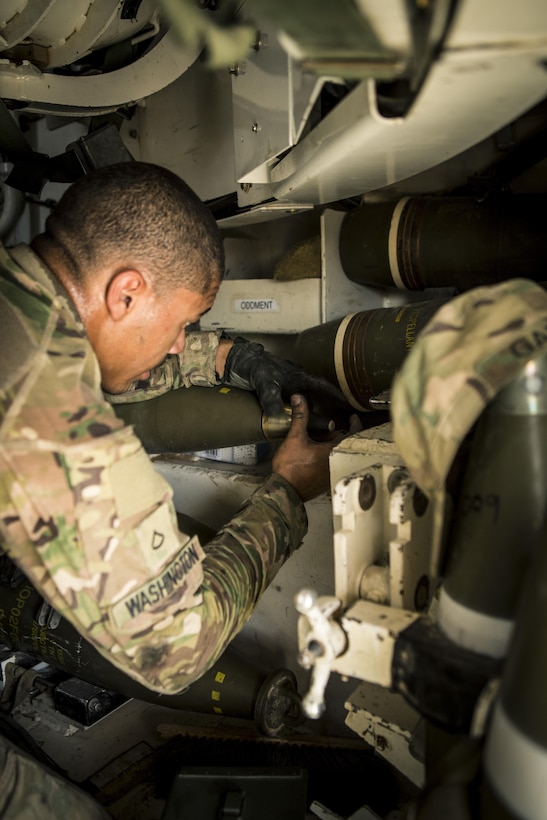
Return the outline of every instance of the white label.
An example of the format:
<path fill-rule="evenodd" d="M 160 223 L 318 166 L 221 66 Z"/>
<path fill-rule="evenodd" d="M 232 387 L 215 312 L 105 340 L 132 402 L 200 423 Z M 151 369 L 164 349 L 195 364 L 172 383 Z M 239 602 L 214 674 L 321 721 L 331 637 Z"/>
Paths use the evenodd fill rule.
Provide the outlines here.
<path fill-rule="evenodd" d="M 270 298 L 239 298 L 234 300 L 234 311 L 237 313 L 264 313 L 279 312 L 280 308 L 277 300 Z"/>

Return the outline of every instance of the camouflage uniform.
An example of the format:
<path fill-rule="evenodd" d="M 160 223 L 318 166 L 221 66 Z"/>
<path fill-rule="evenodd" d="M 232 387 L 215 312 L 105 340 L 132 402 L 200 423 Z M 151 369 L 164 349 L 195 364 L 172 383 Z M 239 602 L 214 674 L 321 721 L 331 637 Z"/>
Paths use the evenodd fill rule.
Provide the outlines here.
<path fill-rule="evenodd" d="M 62 817 L 73 818 L 77 820 L 108 820 L 112 816 L 87 794 L 71 784 L 35 760 L 4 738 L 0 736 L 0 817 L 4 820 L 57 820 Z"/>
<path fill-rule="evenodd" d="M 66 292 L 28 247 L 20 245 L 8 252 L 0 248 L 0 288 L 2 356 L 0 364 L 1 437 L 0 530 L 5 550 L 50 604 L 118 668 L 153 690 L 168 694 L 178 692 L 206 671 L 249 618 L 259 598 L 285 560 L 300 543 L 307 526 L 304 507 L 293 488 L 281 476 L 272 475 L 206 547 L 178 531 L 170 487 L 154 469 L 132 429 L 124 426 L 101 394 L 99 365 Z M 183 354 L 172 357 L 152 374 L 149 385 L 137 384 L 124 398 L 140 399 L 182 385 L 219 383 L 213 368 L 220 334 L 189 334 Z"/>
<path fill-rule="evenodd" d="M 417 484 L 429 495 L 440 493 L 455 455 L 461 443 L 487 404 L 522 371 L 527 361 L 547 354 L 547 292 L 540 286 L 526 279 L 514 279 L 498 285 L 476 288 L 452 300 L 440 308 L 422 331 L 393 383 L 391 406 L 394 439 Z"/>

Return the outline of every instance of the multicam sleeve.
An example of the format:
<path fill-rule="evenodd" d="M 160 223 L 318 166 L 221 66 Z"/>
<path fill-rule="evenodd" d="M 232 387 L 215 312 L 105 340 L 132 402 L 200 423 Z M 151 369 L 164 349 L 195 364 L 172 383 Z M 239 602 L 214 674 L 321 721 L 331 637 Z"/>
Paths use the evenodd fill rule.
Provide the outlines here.
<path fill-rule="evenodd" d="M 194 385 L 206 387 L 216 386 L 220 383 L 215 368 L 217 350 L 222 332 L 206 332 L 189 332 L 186 337 L 185 347 L 181 354 L 175 355 L 168 355 L 162 364 L 153 369 L 148 380 L 135 382 L 128 391 L 120 394 L 104 396 L 111 404 L 137 402 L 155 398 L 172 389 Z"/>
<path fill-rule="evenodd" d="M 190 559 L 194 547 L 202 556 L 202 580 L 190 607 L 163 627 L 162 638 L 168 651 L 159 655 L 148 643 L 135 619 L 133 627 L 138 633 L 136 663 L 148 686 L 168 694 L 176 693 L 197 679 L 210 668 L 249 619 L 259 599 L 284 562 L 298 546 L 306 532 L 307 520 L 303 505 L 293 489 L 280 477 L 274 475 L 246 501 L 231 521 L 201 550 L 195 540 L 191 541 Z M 166 573 L 151 582 L 160 587 Z M 157 637 L 148 629 L 153 643 Z"/>
<path fill-rule="evenodd" d="M 285 561 L 300 544 L 307 530 L 307 519 L 304 506 L 293 487 L 280 476 L 274 474 L 245 502 L 240 510 L 205 548 L 203 592 L 203 629 L 195 646 L 205 643 L 216 647 L 215 655 L 232 640 L 249 619 L 259 599 Z"/>
<path fill-rule="evenodd" d="M 151 689 L 168 694 L 177 693 L 207 671 L 250 616 L 259 597 L 302 538 L 306 528 L 305 509 L 291 486 L 278 476 L 273 476 L 246 501 L 234 519 L 205 546 L 178 530 L 171 489 L 154 468 L 130 428 L 98 428 L 91 416 L 77 420 L 86 438 L 54 449 L 29 445 L 27 454 L 21 446 L 3 449 L 0 488 L 3 516 L 2 533 L 10 554 L 49 603 L 118 668 Z"/>
<path fill-rule="evenodd" d="M 391 407 L 394 438 L 407 466 L 417 483 L 427 495 L 440 491 L 459 447 L 487 404 L 521 372 L 526 362 L 542 354 L 547 343 L 547 293 L 538 283 L 524 279 L 513 279 L 496 284 L 472 289 L 445 303 L 423 329 L 393 383 Z"/>

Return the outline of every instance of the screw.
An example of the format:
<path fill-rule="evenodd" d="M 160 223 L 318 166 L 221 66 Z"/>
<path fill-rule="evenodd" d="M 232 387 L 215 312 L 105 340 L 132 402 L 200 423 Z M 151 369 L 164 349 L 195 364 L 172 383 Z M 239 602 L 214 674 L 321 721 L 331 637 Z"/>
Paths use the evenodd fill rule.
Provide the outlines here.
<path fill-rule="evenodd" d="M 428 507 L 429 502 L 427 497 L 420 488 L 416 486 L 414 491 L 413 498 L 413 505 L 414 511 L 417 517 L 422 517 L 425 513 Z"/>
<path fill-rule="evenodd" d="M 258 31 L 256 33 L 255 41 L 252 47 L 255 51 L 259 51 L 261 47 L 266 47 L 268 44 L 268 35 L 262 32 Z"/>
<path fill-rule="evenodd" d="M 245 74 L 246 70 L 246 64 L 245 60 L 240 62 L 232 65 L 229 70 L 230 74 L 237 76 Z"/>
<path fill-rule="evenodd" d="M 358 499 L 362 510 L 365 511 L 369 510 L 373 506 L 376 496 L 376 485 L 374 477 L 370 474 L 366 474 L 361 481 L 359 489 Z"/>
<path fill-rule="evenodd" d="M 429 603 L 429 579 L 426 575 L 422 575 L 418 582 L 414 594 L 414 607 L 416 611 L 421 612 L 425 611 Z"/>

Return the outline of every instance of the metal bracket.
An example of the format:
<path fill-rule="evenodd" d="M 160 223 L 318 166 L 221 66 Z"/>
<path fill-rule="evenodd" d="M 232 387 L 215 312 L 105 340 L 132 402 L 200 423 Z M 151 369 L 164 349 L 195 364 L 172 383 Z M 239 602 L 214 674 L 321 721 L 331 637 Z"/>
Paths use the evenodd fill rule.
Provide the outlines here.
<path fill-rule="evenodd" d="M 320 717 L 326 708 L 324 696 L 330 673 L 333 660 L 346 650 L 347 638 L 343 628 L 332 619 L 341 606 L 340 600 L 330 596 L 319 597 L 315 591 L 303 588 L 297 595 L 295 600 L 296 608 L 302 616 L 299 625 L 299 632 L 304 632 L 303 639 L 298 643 L 305 648 L 300 652 L 298 660 L 301 666 L 308 669 L 312 668 L 312 679 L 310 689 L 302 701 L 302 709 L 307 716 L 315 719 Z"/>

